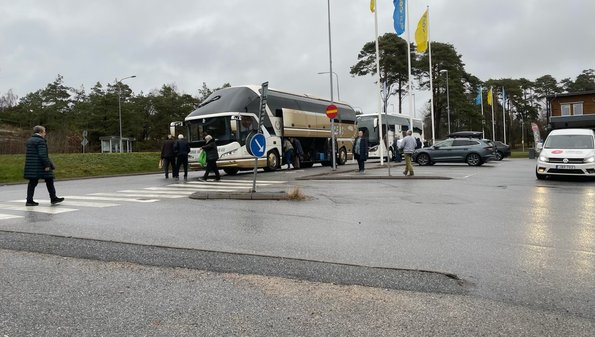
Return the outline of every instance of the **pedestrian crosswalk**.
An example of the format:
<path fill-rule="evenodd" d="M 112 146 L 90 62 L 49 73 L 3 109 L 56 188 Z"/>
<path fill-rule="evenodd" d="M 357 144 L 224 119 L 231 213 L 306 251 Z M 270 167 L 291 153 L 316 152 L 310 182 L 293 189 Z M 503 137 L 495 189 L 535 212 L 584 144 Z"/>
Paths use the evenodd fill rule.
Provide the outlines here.
<path fill-rule="evenodd" d="M 158 202 L 162 200 L 172 200 L 187 197 L 196 192 L 239 192 L 252 190 L 253 181 L 231 180 L 227 181 L 199 181 L 181 182 L 157 186 L 151 186 L 143 188 L 127 189 L 115 191 L 96 192 L 82 195 L 64 195 L 65 201 L 56 205 L 51 205 L 48 199 L 38 199 L 40 206 L 24 206 L 26 200 L 18 200 L 0 201 L 0 221 L 23 218 L 26 213 L 31 212 L 48 214 L 52 215 L 72 212 L 87 208 L 105 208 L 121 206 L 127 203 L 138 203 L 142 204 Z M 261 181 L 256 183 L 256 187 L 284 186 L 288 181 Z"/>

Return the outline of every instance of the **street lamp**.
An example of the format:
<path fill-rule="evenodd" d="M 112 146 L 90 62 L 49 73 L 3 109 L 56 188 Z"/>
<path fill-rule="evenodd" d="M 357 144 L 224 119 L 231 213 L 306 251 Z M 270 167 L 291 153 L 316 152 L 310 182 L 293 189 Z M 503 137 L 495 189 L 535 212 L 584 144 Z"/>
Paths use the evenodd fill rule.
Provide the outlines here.
<path fill-rule="evenodd" d="M 450 127 L 450 114 L 449 95 L 449 83 L 448 70 L 446 69 L 442 69 L 444 70 L 440 70 L 440 73 L 446 72 L 446 81 L 447 99 L 447 116 L 448 130 L 448 134 L 452 133 L 451 132 Z"/>
<path fill-rule="evenodd" d="M 336 76 L 337 90 L 337 98 L 339 102 L 340 100 L 340 94 L 339 85 L 339 81 L 337 73 L 333 71 L 332 74 L 334 74 Z M 318 72 L 318 74 L 327 74 L 330 72 L 326 71 L 328 72 Z"/>
<path fill-rule="evenodd" d="M 118 101 L 119 121 L 119 152 L 122 153 L 123 151 L 123 147 L 122 136 L 123 138 L 122 131 L 122 124 L 121 103 L 121 82 L 127 79 L 134 78 L 136 77 L 136 75 L 132 75 L 121 79 L 121 80 L 116 79 L 116 85 L 118 85 Z"/>

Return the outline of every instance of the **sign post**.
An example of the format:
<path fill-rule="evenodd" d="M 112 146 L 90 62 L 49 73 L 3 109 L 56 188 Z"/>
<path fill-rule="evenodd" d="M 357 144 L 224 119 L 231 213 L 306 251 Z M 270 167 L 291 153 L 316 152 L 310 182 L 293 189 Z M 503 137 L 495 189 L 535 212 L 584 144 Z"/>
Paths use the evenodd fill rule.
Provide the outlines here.
<path fill-rule="evenodd" d="M 331 131 L 332 153 L 332 170 L 336 170 L 336 155 L 335 136 L 334 119 L 336 118 L 338 110 L 337 106 L 333 104 L 329 104 L 326 109 L 326 113 L 327 117 L 331 120 Z"/>
<path fill-rule="evenodd" d="M 254 167 L 253 172 L 253 180 L 252 193 L 256 192 L 256 179 L 258 167 L 258 158 L 262 157 L 266 152 L 266 140 L 263 134 L 261 129 L 262 125 L 263 114 L 266 113 L 266 109 L 268 89 L 268 82 L 262 83 L 260 101 L 260 105 L 257 130 L 255 134 L 247 139 L 248 149 L 249 153 L 255 157 Z"/>

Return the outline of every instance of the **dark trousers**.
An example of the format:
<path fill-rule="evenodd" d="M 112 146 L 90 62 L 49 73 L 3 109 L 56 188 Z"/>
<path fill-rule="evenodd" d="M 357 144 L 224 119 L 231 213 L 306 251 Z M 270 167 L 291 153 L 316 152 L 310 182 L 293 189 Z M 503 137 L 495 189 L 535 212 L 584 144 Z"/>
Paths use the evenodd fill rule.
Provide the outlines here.
<path fill-rule="evenodd" d="M 359 157 L 357 159 L 359 170 L 360 172 L 364 171 L 365 160 L 364 160 Z"/>
<path fill-rule="evenodd" d="M 173 171 L 173 176 L 175 177 L 179 177 L 179 175 L 180 167 L 183 166 L 184 170 L 184 177 L 186 178 L 188 175 L 188 157 L 189 156 L 186 155 L 182 156 L 178 156 L 176 160 L 176 167 L 174 173 Z"/>
<path fill-rule="evenodd" d="M 29 181 L 27 191 L 27 202 L 33 202 L 33 199 L 36 186 L 38 185 L 39 179 L 29 179 Z M 57 199 L 56 192 L 54 185 L 54 179 L 52 178 L 44 178 L 46 185 L 50 198 L 52 200 Z"/>
<path fill-rule="evenodd" d="M 163 160 L 163 168 L 165 173 L 165 177 L 168 178 L 169 174 L 169 168 L 171 164 L 172 175 L 174 177 L 178 176 L 177 175 L 176 172 L 176 157 L 164 157 Z"/>
<path fill-rule="evenodd" d="M 217 167 L 216 160 L 214 161 L 207 161 L 207 162 L 203 179 L 207 179 L 211 171 L 215 173 L 216 180 L 218 180 L 220 179 L 220 175 Z"/>

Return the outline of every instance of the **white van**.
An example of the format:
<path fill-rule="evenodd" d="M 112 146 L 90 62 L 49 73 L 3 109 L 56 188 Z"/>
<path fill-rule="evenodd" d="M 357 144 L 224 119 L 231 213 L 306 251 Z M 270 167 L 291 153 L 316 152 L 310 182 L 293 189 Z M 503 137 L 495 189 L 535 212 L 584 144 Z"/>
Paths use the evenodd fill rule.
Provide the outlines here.
<path fill-rule="evenodd" d="M 561 176 L 590 176 L 595 177 L 595 131 L 590 129 L 560 129 L 551 131 L 544 143 L 543 148 L 537 160 L 536 169 L 536 175 L 537 179 L 544 179 L 548 176 L 556 175 Z"/>

